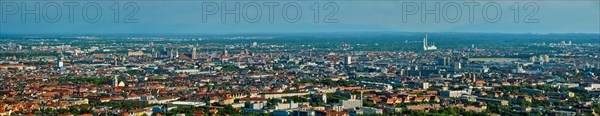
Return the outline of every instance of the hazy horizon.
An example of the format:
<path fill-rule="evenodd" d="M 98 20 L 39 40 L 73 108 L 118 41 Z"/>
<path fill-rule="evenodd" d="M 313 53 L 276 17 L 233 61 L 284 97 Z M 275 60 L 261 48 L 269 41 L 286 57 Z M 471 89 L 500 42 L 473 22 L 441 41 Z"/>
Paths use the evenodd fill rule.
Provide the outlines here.
<path fill-rule="evenodd" d="M 1 27 L 1 34 L 147 34 L 225 34 L 248 33 L 317 33 L 324 32 L 328 33 L 337 32 L 452 32 L 475 33 L 513 33 L 517 34 L 526 33 L 538 34 L 563 33 L 577 33 L 600 34 L 600 1 L 453 1 L 363 1 L 359 0 L 345 1 L 237 1 L 240 5 L 233 15 L 218 11 L 212 12 L 211 7 L 219 10 L 231 8 L 236 5 L 236 1 L 80 1 L 60 1 L 56 2 L 40 1 L 10 1 L 2 1 Z M 35 19 L 34 15 L 21 12 L 25 9 L 33 9 L 34 3 L 40 3 L 39 14 L 40 19 Z M 77 4 L 73 14 L 68 13 L 69 8 L 63 4 Z M 114 3 L 118 3 L 121 8 L 115 16 Z M 266 5 L 277 4 L 271 14 Z M 320 7 L 318 15 L 314 15 L 316 3 Z M 100 8 L 101 15 L 96 14 L 95 6 Z M 470 13 L 468 5 L 472 5 L 474 10 Z M 61 14 L 56 11 L 57 5 L 61 9 Z M 95 15 L 101 17 L 93 21 Z M 438 7 L 433 7 L 436 3 L 440 3 Z M 293 16 L 300 16 L 295 21 Z M 281 8 L 290 4 L 287 9 Z M 428 11 L 421 13 L 425 9 L 434 11 Z M 487 5 L 487 9 L 482 8 Z"/>

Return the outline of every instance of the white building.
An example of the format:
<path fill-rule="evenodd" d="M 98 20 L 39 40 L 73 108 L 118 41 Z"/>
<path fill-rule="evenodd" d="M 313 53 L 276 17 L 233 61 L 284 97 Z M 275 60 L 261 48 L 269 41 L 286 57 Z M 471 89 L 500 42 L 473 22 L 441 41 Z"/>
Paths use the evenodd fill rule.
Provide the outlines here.
<path fill-rule="evenodd" d="M 427 32 L 425 38 L 423 38 L 423 47 L 425 51 L 432 50 L 437 50 L 437 47 L 434 45 L 429 46 L 427 42 L 429 41 L 427 41 L 428 37 L 427 39 Z"/>
<path fill-rule="evenodd" d="M 447 90 L 445 91 L 441 91 L 440 94 L 441 96 L 446 97 L 459 97 L 463 94 L 467 94 L 469 93 L 463 90 Z"/>
<path fill-rule="evenodd" d="M 340 100 L 339 102 L 339 106 L 341 106 L 341 110 L 352 109 L 361 108 L 363 105 L 362 94 L 361 92 L 361 96 L 359 100 L 358 98 L 357 100 L 356 95 L 351 95 L 351 98 L 347 100 Z"/>
<path fill-rule="evenodd" d="M 202 106 L 206 106 L 206 103 L 197 101 L 174 101 L 169 103 L 176 106 L 193 106 L 197 107 Z"/>
<path fill-rule="evenodd" d="M 586 84 L 584 88 L 586 90 L 591 91 L 600 90 L 600 84 L 592 83 L 588 83 L 590 84 Z"/>

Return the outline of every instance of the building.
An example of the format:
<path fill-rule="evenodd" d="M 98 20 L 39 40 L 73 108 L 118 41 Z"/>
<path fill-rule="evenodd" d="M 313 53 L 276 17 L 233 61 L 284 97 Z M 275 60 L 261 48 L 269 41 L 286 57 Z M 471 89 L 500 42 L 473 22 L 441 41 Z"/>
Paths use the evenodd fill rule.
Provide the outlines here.
<path fill-rule="evenodd" d="M 579 87 L 579 84 L 577 83 L 559 83 L 555 85 L 554 86 L 554 87 L 567 88 L 574 88 Z"/>
<path fill-rule="evenodd" d="M 463 90 L 445 90 L 447 91 L 442 91 L 440 92 L 440 96 L 447 97 L 455 97 L 453 98 L 459 97 L 464 94 L 468 94 L 469 93 Z"/>
<path fill-rule="evenodd" d="M 462 64 L 460 62 L 456 62 L 455 65 L 455 70 L 462 69 Z"/>
<path fill-rule="evenodd" d="M 327 95 L 323 93 L 317 93 L 319 94 L 315 94 L 311 97 L 316 100 L 320 100 L 324 102 L 322 103 L 327 103 Z"/>
<path fill-rule="evenodd" d="M 555 110 L 551 110 L 550 112 L 555 115 L 562 116 L 574 116 L 578 114 L 575 112 L 569 111 Z"/>
<path fill-rule="evenodd" d="M 431 85 L 427 82 L 418 82 L 414 84 L 418 85 L 416 86 L 423 89 L 428 89 L 430 86 Z"/>
<path fill-rule="evenodd" d="M 274 116 L 287 116 L 291 115 L 293 111 L 291 110 L 275 110 L 271 112 L 271 115 Z"/>
<path fill-rule="evenodd" d="M 356 98 L 356 95 L 351 95 L 350 99 L 346 100 L 340 100 L 339 103 L 339 107 L 340 105 L 342 110 L 351 109 L 361 108 L 363 106 L 362 93 L 361 94 L 361 98 L 359 99 Z"/>
<path fill-rule="evenodd" d="M 156 102 L 155 100 L 155 104 L 166 104 L 170 102 L 175 101 L 180 98 L 178 97 L 167 96 L 165 97 L 161 97 L 155 98 Z"/>
<path fill-rule="evenodd" d="M 479 97 L 475 99 L 477 99 L 477 101 L 484 102 L 489 104 L 504 105 L 508 105 L 509 102 L 506 100 L 497 99 L 483 98 Z"/>
<path fill-rule="evenodd" d="M 585 89 L 583 90 L 592 91 L 599 90 L 600 88 L 600 84 L 590 83 L 586 83 L 588 84 L 585 84 L 583 88 Z"/>
<path fill-rule="evenodd" d="M 64 61 L 64 57 L 61 52 L 60 56 L 57 57 L 57 61 L 58 67 L 57 65 L 58 70 L 64 70 L 64 66 L 63 61 Z"/>
<path fill-rule="evenodd" d="M 384 111 L 383 110 L 382 108 L 365 107 L 364 107 L 361 109 L 364 115 L 382 115 Z"/>
<path fill-rule="evenodd" d="M 349 113 L 347 112 L 341 112 L 330 110 L 319 110 L 315 112 L 315 116 L 349 116 Z"/>
<path fill-rule="evenodd" d="M 83 98 L 67 98 L 65 99 L 61 99 L 60 102 L 64 104 L 77 105 L 88 104 L 88 101 L 90 100 Z"/>
<path fill-rule="evenodd" d="M 205 102 L 193 101 L 175 101 L 168 103 L 175 106 L 193 106 L 195 107 L 206 106 L 206 103 Z"/>
<path fill-rule="evenodd" d="M 347 57 L 346 55 L 345 61 L 345 65 L 351 65 L 352 63 L 352 58 L 349 54 Z"/>
<path fill-rule="evenodd" d="M 275 110 L 292 109 L 298 108 L 299 104 L 295 103 L 292 101 L 289 103 L 279 103 L 276 105 L 274 107 Z"/>
<path fill-rule="evenodd" d="M 118 76 L 116 74 L 113 79 L 113 87 L 121 87 L 125 86 L 125 83 L 121 81 L 118 80 Z"/>
<path fill-rule="evenodd" d="M 12 69 L 27 70 L 33 70 L 38 68 L 34 66 L 27 66 L 20 64 L 0 64 L 0 69 Z"/>
<path fill-rule="evenodd" d="M 129 51 L 128 54 L 128 56 L 141 56 L 145 54 L 141 51 L 133 52 L 135 51 Z"/>
<path fill-rule="evenodd" d="M 433 50 L 437 50 L 437 47 L 434 45 L 429 46 L 427 42 L 429 41 L 427 41 L 428 37 L 427 39 L 427 32 L 425 38 L 423 38 L 423 47 L 425 51 Z"/>
<path fill-rule="evenodd" d="M 543 62 L 547 62 L 545 63 L 550 62 L 550 60 L 549 55 L 544 55 L 543 58 Z"/>
<path fill-rule="evenodd" d="M 450 59 L 447 57 L 441 57 L 443 58 L 438 58 L 437 64 L 440 65 L 445 66 L 449 66 L 450 64 Z"/>
<path fill-rule="evenodd" d="M 191 56 L 193 60 L 196 60 L 197 59 L 197 55 L 196 50 L 197 52 L 196 47 L 194 47 L 192 48 L 192 52 Z"/>
<path fill-rule="evenodd" d="M 536 89 L 527 89 L 523 88 L 518 90 L 520 91 L 518 92 L 526 93 L 532 95 L 540 95 L 544 93 L 545 93 L 545 91 Z"/>
<path fill-rule="evenodd" d="M 313 116 L 317 115 L 315 113 L 315 111 L 305 110 L 294 110 L 291 114 L 291 116 Z"/>
<path fill-rule="evenodd" d="M 262 93 L 259 95 L 263 98 L 269 99 L 274 98 L 288 97 L 295 96 L 301 96 L 311 94 L 307 92 L 303 93 Z"/>

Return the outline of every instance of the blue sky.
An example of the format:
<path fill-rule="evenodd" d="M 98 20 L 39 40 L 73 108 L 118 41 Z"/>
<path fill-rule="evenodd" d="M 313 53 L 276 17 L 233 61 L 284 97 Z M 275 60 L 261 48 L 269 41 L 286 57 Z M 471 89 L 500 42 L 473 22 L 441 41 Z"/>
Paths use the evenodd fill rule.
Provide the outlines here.
<path fill-rule="evenodd" d="M 119 1 L 74 1 L 80 5 L 74 8 L 74 22 L 68 22 L 68 7 L 64 6 L 65 1 L 51 3 L 43 1 L 2 1 L 0 5 L 0 30 L 2 34 L 80 34 L 93 33 L 98 34 L 107 33 L 152 33 L 156 34 L 165 33 L 264 33 L 297 32 L 354 32 L 377 31 L 406 32 L 473 32 L 496 33 L 600 33 L 600 1 L 595 0 L 585 1 L 564 1 L 560 0 L 527 2 L 523 1 L 478 1 L 478 6 L 473 7 L 473 22 L 470 22 L 468 8 L 465 4 L 475 4 L 465 1 L 439 2 L 437 9 L 430 9 L 435 6 L 436 1 L 364 1 L 360 0 L 344 1 L 262 1 L 255 1 L 251 0 L 241 1 L 238 9 L 243 15 L 238 15 L 241 22 L 234 22 L 234 15 L 225 15 L 226 22 L 221 22 L 221 12 L 217 11 L 214 15 L 202 15 L 213 13 L 208 11 L 215 7 L 221 8 L 235 6 L 235 2 L 205 1 L 143 1 L 132 1 L 135 5 Z M 23 7 L 32 8 L 36 2 L 40 2 L 40 8 L 35 10 L 43 12 L 39 22 L 34 22 L 34 16 L 29 14 L 25 15 L 26 22 L 21 22 Z M 95 7 L 88 7 L 87 13 L 83 13 L 85 4 L 96 4 L 101 8 L 102 14 L 97 22 L 90 22 L 85 20 L 82 14 L 86 14 L 93 19 L 96 14 Z M 428 9 L 441 15 L 439 23 L 434 21 L 435 14 L 425 14 L 426 22 L 421 22 L 422 4 Z M 131 12 L 133 8 L 139 9 L 131 19 L 136 19 L 137 23 L 122 23 L 123 19 Z M 290 22 L 284 19 L 283 14 L 287 13 L 291 20 L 296 16 L 296 4 L 302 13 L 296 22 Z M 115 2 L 119 2 L 119 22 L 114 22 L 115 14 L 111 8 Z M 273 9 L 274 17 L 273 22 L 269 22 L 269 7 L 264 4 L 280 4 Z M 338 9 L 330 19 L 338 20 L 334 23 L 323 23 L 324 20 L 334 9 Z M 319 22 L 314 22 L 315 16 L 314 10 L 315 2 L 319 4 Z M 54 24 L 47 20 L 59 13 L 61 17 Z M 260 17 L 256 22 L 247 20 L 257 16 L 257 8 L 261 8 Z M 518 22 L 515 22 L 515 2 L 519 4 Z M 486 21 L 484 14 L 490 19 L 499 16 L 499 20 Z M 524 23 L 525 19 L 539 20 L 533 23 Z M 56 7 L 52 5 L 60 4 L 61 13 L 57 12 Z M 413 15 L 402 15 L 413 13 L 411 8 L 419 8 Z M 461 14 L 460 18 L 448 21 L 457 15 Z M 497 16 L 496 6 L 502 10 Z M 286 4 L 290 5 L 287 10 L 283 8 Z M 19 11 L 14 11 L 15 4 Z M 405 16 L 407 21 L 402 21 Z M 207 17 L 205 23 L 203 17 Z M 486 10 L 485 5 L 489 5 Z"/>

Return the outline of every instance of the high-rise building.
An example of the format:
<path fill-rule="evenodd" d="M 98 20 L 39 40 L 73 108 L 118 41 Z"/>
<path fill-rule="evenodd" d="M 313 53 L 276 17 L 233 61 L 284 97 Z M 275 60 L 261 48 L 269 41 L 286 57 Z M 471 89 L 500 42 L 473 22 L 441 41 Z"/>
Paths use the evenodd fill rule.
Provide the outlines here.
<path fill-rule="evenodd" d="M 175 53 L 173 49 L 171 49 L 171 51 L 169 53 L 169 58 L 174 58 L 175 57 Z"/>
<path fill-rule="evenodd" d="M 57 57 L 57 61 L 58 67 L 56 67 L 60 70 L 63 70 L 64 68 L 63 59 L 64 61 L 64 55 L 63 57 L 62 53 Z"/>
<path fill-rule="evenodd" d="M 572 45 L 572 41 L 569 41 L 568 45 Z"/>
<path fill-rule="evenodd" d="M 118 77 L 116 74 L 113 79 L 114 83 L 113 81 L 113 87 L 117 87 L 119 84 Z"/>
<path fill-rule="evenodd" d="M 346 65 L 351 65 L 352 61 L 351 62 L 352 58 L 349 54 L 347 57 L 346 55 L 345 64 Z"/>
<path fill-rule="evenodd" d="M 439 58 L 438 61 L 438 65 L 447 66 L 448 66 L 450 62 L 450 58 L 446 57 L 441 57 L 443 58 Z"/>
<path fill-rule="evenodd" d="M 473 72 L 469 72 L 469 76 L 472 80 L 472 82 L 476 82 L 476 74 Z"/>
<path fill-rule="evenodd" d="M 455 69 L 461 69 L 462 68 L 461 64 L 462 65 L 460 62 L 456 62 L 455 65 Z"/>
<path fill-rule="evenodd" d="M 113 55 L 114 62 L 114 66 L 117 66 L 118 64 L 118 57 L 114 56 Z"/>
<path fill-rule="evenodd" d="M 179 52 L 178 47 L 175 51 L 175 55 L 174 58 L 178 58 L 179 57 L 179 53 L 178 50 Z"/>
<path fill-rule="evenodd" d="M 191 55 L 193 60 L 196 60 L 197 59 L 196 48 L 197 47 L 193 47 L 192 50 L 192 54 Z"/>
<path fill-rule="evenodd" d="M 154 48 L 152 50 L 152 57 L 154 58 L 158 57 L 158 53 L 156 52 Z"/>

